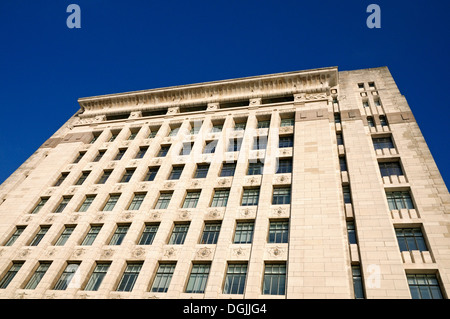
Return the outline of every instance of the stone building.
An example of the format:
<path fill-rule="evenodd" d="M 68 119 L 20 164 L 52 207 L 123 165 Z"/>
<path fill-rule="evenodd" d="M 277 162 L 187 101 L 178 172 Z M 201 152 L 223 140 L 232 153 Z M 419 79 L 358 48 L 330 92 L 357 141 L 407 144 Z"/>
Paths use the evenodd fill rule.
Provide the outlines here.
<path fill-rule="evenodd" d="M 348 71 L 323 68 L 83 98 L 79 99 L 80 109 L 0 186 L 0 298 L 260 298 L 291 299 L 314 298 L 447 298 L 450 285 L 449 193 L 404 96 L 400 93 L 387 67 Z"/>

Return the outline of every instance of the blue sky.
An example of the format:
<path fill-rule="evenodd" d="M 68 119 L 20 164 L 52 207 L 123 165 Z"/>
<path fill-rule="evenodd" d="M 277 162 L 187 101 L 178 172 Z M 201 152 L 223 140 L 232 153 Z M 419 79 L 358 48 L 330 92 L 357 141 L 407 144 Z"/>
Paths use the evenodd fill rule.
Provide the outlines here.
<path fill-rule="evenodd" d="M 450 1 L 356 1 L 291 1 L 217 0 L 213 1 L 83 0 L 19 0 L 0 0 L 0 91 L 1 95 L 0 138 L 0 183 L 16 170 L 47 139 L 79 109 L 77 99 L 82 97 L 265 74 L 332 66 L 337 66 L 343 70 L 388 66 L 400 90 L 406 97 L 445 181 L 450 186 L 449 143 L 450 129 L 449 120 L 448 77 L 450 73 L 448 12 L 450 12 Z M 381 7 L 381 29 L 369 29 L 366 25 L 366 8 L 372 2 Z M 81 7 L 81 29 L 68 29 L 66 8 L 73 2 Z"/>

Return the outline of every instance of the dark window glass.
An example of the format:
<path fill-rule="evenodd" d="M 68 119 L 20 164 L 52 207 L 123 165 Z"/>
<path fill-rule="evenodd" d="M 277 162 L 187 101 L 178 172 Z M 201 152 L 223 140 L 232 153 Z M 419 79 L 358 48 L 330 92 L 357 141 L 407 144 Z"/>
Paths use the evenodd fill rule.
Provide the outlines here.
<path fill-rule="evenodd" d="M 400 249 L 400 251 L 410 251 L 415 250 L 424 251 L 428 251 L 422 232 L 420 228 L 398 228 L 394 231 L 396 231 L 396 235 Z"/>

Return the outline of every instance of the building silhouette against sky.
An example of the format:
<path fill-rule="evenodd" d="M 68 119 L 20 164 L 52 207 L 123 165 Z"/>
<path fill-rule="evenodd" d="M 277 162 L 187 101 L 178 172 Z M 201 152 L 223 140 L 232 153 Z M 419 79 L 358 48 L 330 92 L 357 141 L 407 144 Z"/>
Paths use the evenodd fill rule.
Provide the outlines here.
<path fill-rule="evenodd" d="M 450 284 L 449 194 L 405 98 L 400 93 L 387 67 L 339 72 L 337 67 L 323 68 L 83 98 L 79 99 L 80 110 L 72 117 L 0 186 L 0 298 L 369 298 L 447 298 Z"/>

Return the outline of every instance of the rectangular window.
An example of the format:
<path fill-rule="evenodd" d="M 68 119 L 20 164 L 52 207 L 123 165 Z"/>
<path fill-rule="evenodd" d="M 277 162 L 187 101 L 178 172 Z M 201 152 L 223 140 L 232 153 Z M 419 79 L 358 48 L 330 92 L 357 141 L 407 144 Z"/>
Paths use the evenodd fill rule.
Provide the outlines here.
<path fill-rule="evenodd" d="M 79 263 L 68 263 L 64 271 L 57 282 L 54 288 L 52 289 L 57 290 L 66 290 L 79 267 Z"/>
<path fill-rule="evenodd" d="M 208 164 L 199 164 L 198 163 L 197 168 L 194 178 L 206 178 L 209 168 L 210 165 Z"/>
<path fill-rule="evenodd" d="M 159 168 L 159 166 L 155 167 L 149 167 L 149 168 L 145 177 L 144 176 L 144 181 L 153 181 L 155 178 L 158 172 Z"/>
<path fill-rule="evenodd" d="M 264 275 L 263 290 L 263 294 L 268 295 L 285 295 L 286 271 L 286 264 L 266 264 L 265 267 Z"/>
<path fill-rule="evenodd" d="M 118 153 L 117 153 L 115 158 L 112 160 L 121 160 L 126 152 L 127 149 L 119 149 Z"/>
<path fill-rule="evenodd" d="M 151 131 L 148 136 L 147 138 L 150 139 L 154 138 L 156 136 L 157 132 L 157 130 L 153 131 Z"/>
<path fill-rule="evenodd" d="M 221 224 L 220 222 L 212 222 L 208 223 L 205 223 L 201 239 L 201 244 L 216 244 L 220 232 Z"/>
<path fill-rule="evenodd" d="M 391 136 L 387 137 L 372 138 L 373 143 L 374 147 L 375 150 L 380 149 L 389 148 L 387 149 L 394 148 L 394 146 Z"/>
<path fill-rule="evenodd" d="M 234 130 L 237 131 L 241 131 L 245 130 L 246 126 L 246 123 L 244 122 L 240 123 L 235 123 Z"/>
<path fill-rule="evenodd" d="M 143 264 L 142 262 L 136 263 L 132 262 L 134 263 L 127 263 L 127 266 L 123 274 L 119 284 L 117 288 L 117 291 L 132 291 L 133 288 L 136 281 L 138 277 Z"/>
<path fill-rule="evenodd" d="M 34 208 L 31 213 L 31 214 L 35 214 L 39 212 L 44 205 L 46 204 L 49 199 L 49 197 L 41 197 L 39 202 Z"/>
<path fill-rule="evenodd" d="M 369 103 L 368 100 L 366 100 L 361 103 L 363 103 L 363 107 L 369 107 Z"/>
<path fill-rule="evenodd" d="M 443 299 L 443 295 L 436 275 L 432 274 L 408 274 L 407 277 L 408 283 L 410 290 L 412 299 Z"/>
<path fill-rule="evenodd" d="M 114 208 L 120 197 L 120 195 L 110 195 L 108 200 L 103 208 L 103 211 L 112 211 Z"/>
<path fill-rule="evenodd" d="M 213 125 L 211 132 L 213 133 L 217 133 L 222 132 L 223 126 L 224 125 L 218 124 L 217 125 Z"/>
<path fill-rule="evenodd" d="M 118 225 L 109 243 L 109 245 L 120 245 L 125 237 L 127 233 L 130 226 L 130 225 L 126 224 L 128 225 Z"/>
<path fill-rule="evenodd" d="M 120 181 L 120 183 L 125 183 L 129 182 L 133 175 L 135 171 L 134 167 L 133 169 L 126 169 L 125 172 L 122 177 Z"/>
<path fill-rule="evenodd" d="M 28 282 L 24 288 L 24 289 L 28 289 L 32 290 L 35 289 L 40 282 L 43 277 L 50 266 L 52 264 L 49 262 L 40 262 L 39 265 Z"/>
<path fill-rule="evenodd" d="M 149 225 L 145 225 L 145 227 L 140 239 L 138 245 L 151 245 L 153 241 L 159 227 L 159 225 L 157 224 L 147 224 Z"/>
<path fill-rule="evenodd" d="M 393 176 L 403 176 L 403 172 L 399 161 L 394 161 L 390 162 L 380 162 L 379 164 L 380 172 L 382 177 L 395 175 Z"/>
<path fill-rule="evenodd" d="M 388 126 L 388 122 L 386 116 L 382 115 L 379 116 L 380 123 L 382 127 L 386 127 Z"/>
<path fill-rule="evenodd" d="M 293 136 L 280 136 L 279 139 L 279 148 L 283 148 L 292 147 L 293 145 Z"/>
<path fill-rule="evenodd" d="M 94 144 L 98 138 L 100 136 L 101 132 L 96 132 L 98 133 L 93 133 L 93 137 L 90 142 L 89 144 Z"/>
<path fill-rule="evenodd" d="M 100 150 L 96 156 L 93 160 L 93 162 L 99 162 L 100 160 L 106 152 L 105 150 Z"/>
<path fill-rule="evenodd" d="M 201 122 L 198 124 L 195 123 L 191 124 L 191 128 L 190 133 L 191 135 L 195 135 L 198 134 L 201 128 L 202 123 Z"/>
<path fill-rule="evenodd" d="M 89 231 L 81 244 L 83 246 L 88 246 L 92 245 L 100 231 L 102 227 L 103 226 L 97 225 L 92 225 Z"/>
<path fill-rule="evenodd" d="M 177 245 L 181 245 L 183 244 L 189 228 L 189 224 L 175 224 L 174 228 L 173 228 L 171 236 L 169 240 L 168 244 Z"/>
<path fill-rule="evenodd" d="M 183 143 L 183 146 L 181 150 L 180 155 L 189 155 L 191 152 L 193 148 L 194 143 L 192 142 L 190 143 Z"/>
<path fill-rule="evenodd" d="M 259 193 L 260 189 L 250 188 L 252 189 L 244 189 L 242 199 L 241 206 L 254 206 L 258 205 L 259 195 Z"/>
<path fill-rule="evenodd" d="M 228 152 L 231 152 L 240 151 L 240 150 L 242 143 L 242 139 L 230 139 L 229 142 L 228 148 Z"/>
<path fill-rule="evenodd" d="M 276 173 L 278 174 L 283 173 L 292 173 L 292 158 L 288 158 L 286 159 L 279 159 L 278 161 L 278 165 Z"/>
<path fill-rule="evenodd" d="M 0 283 L 0 289 L 5 289 L 13 279 L 22 266 L 24 262 L 13 262 L 13 264 L 12 265 L 8 271 L 1 280 Z"/>
<path fill-rule="evenodd" d="M 281 123 L 280 126 L 283 127 L 289 126 L 293 126 L 295 122 L 293 118 L 287 118 L 285 119 L 281 119 Z"/>
<path fill-rule="evenodd" d="M 67 197 L 63 197 L 63 198 L 55 210 L 54 213 L 61 213 L 65 208 L 68 204 L 72 197 L 73 196 L 65 196 Z"/>
<path fill-rule="evenodd" d="M 414 209 L 414 207 L 410 193 L 407 191 L 388 191 L 390 192 L 386 192 L 387 199 L 390 211 L 391 210 L 410 209 Z"/>
<path fill-rule="evenodd" d="M 259 137 L 254 137 L 253 144 L 253 150 L 259 150 L 266 149 L 267 147 L 267 136 L 257 136 Z"/>
<path fill-rule="evenodd" d="M 340 171 L 347 171 L 347 169 L 346 158 L 344 157 L 339 157 Z"/>
<path fill-rule="evenodd" d="M 91 275 L 87 284 L 84 290 L 87 291 L 98 291 L 99 288 L 110 267 L 110 263 L 97 263 L 95 268 Z"/>
<path fill-rule="evenodd" d="M 144 157 L 148 149 L 148 147 L 140 147 L 138 152 L 137 153 L 135 157 L 135 159 L 140 159 Z"/>
<path fill-rule="evenodd" d="M 204 293 L 209 273 L 210 269 L 210 264 L 205 264 L 201 263 L 203 264 L 194 264 L 191 271 L 187 286 L 185 292 L 188 293 Z"/>
<path fill-rule="evenodd" d="M 16 230 L 15 231 L 8 240 L 5 244 L 5 246 L 12 246 L 18 238 L 23 232 L 25 230 L 26 226 L 16 226 Z"/>
<path fill-rule="evenodd" d="M 341 117 L 340 113 L 334 113 L 334 121 L 336 124 L 341 123 Z"/>
<path fill-rule="evenodd" d="M 340 145 L 344 145 L 343 137 L 342 134 L 336 134 L 337 145 L 339 146 Z"/>
<path fill-rule="evenodd" d="M 88 172 L 82 172 L 82 174 L 78 180 L 75 184 L 76 185 L 82 185 L 89 175 L 90 173 L 90 171 L 86 171 Z"/>
<path fill-rule="evenodd" d="M 173 137 L 177 135 L 180 129 L 180 127 L 176 127 L 172 129 L 170 130 L 172 131 L 170 131 L 168 136 Z"/>
<path fill-rule="evenodd" d="M 66 173 L 61 173 L 60 177 L 58 179 L 53 186 L 55 187 L 60 186 L 65 179 L 66 179 L 69 174 L 70 173 L 68 173 L 64 172 Z"/>
<path fill-rule="evenodd" d="M 58 239 L 55 244 L 55 246 L 62 246 L 66 243 L 70 236 L 73 232 L 75 228 L 75 226 L 66 226 L 64 230 Z"/>
<path fill-rule="evenodd" d="M 211 207 L 225 207 L 227 204 L 228 199 L 229 195 L 229 190 L 215 190 L 215 192 L 212 200 Z"/>
<path fill-rule="evenodd" d="M 401 251 L 410 251 L 415 250 L 424 251 L 428 251 L 428 249 L 423 236 L 422 230 L 419 228 L 396 228 L 395 230 L 397 239 Z"/>
<path fill-rule="evenodd" d="M 364 293 L 362 279 L 361 270 L 359 265 L 353 265 L 352 268 L 353 285 L 354 289 L 355 299 L 364 299 Z"/>
<path fill-rule="evenodd" d="M 239 263 L 234 264 L 228 264 L 223 294 L 243 294 L 245 286 L 246 277 L 247 271 L 247 264 Z"/>
<path fill-rule="evenodd" d="M 81 206 L 79 207 L 78 212 L 86 212 L 89 208 L 96 196 L 97 195 L 87 195 L 85 198 L 85 199 Z"/>
<path fill-rule="evenodd" d="M 156 157 L 165 157 L 167 154 L 170 148 L 170 145 L 162 145 Z"/>
<path fill-rule="evenodd" d="M 249 163 L 247 174 L 248 175 L 261 175 L 262 173 L 263 168 L 264 164 L 261 162 L 259 161 L 255 163 Z"/>
<path fill-rule="evenodd" d="M 221 173 L 220 176 L 223 177 L 230 176 L 234 176 L 235 171 L 236 167 L 236 163 L 224 163 L 222 167 Z"/>
<path fill-rule="evenodd" d="M 190 191 L 189 193 L 188 191 L 186 196 L 182 207 L 185 208 L 195 208 L 197 205 L 200 195 L 201 192 L 199 191 Z"/>
<path fill-rule="evenodd" d="M 172 193 L 161 193 L 159 198 L 156 204 L 155 209 L 166 209 L 168 206 L 170 202 L 172 195 Z"/>
<path fill-rule="evenodd" d="M 133 130 L 135 131 L 131 131 L 129 136 L 128 139 L 129 140 L 134 140 L 136 137 L 139 131 L 140 130 Z"/>
<path fill-rule="evenodd" d="M 79 162 L 84 156 L 86 152 L 79 152 L 79 153 L 76 158 L 73 162 L 74 164 L 79 163 Z"/>
<path fill-rule="evenodd" d="M 47 232 L 49 230 L 50 226 L 41 226 L 38 232 L 30 243 L 29 245 L 32 246 L 37 246 L 40 242 Z"/>
<path fill-rule="evenodd" d="M 119 134 L 121 132 L 119 131 L 117 132 L 111 132 L 111 136 L 108 142 L 112 142 L 115 141 L 115 140 Z"/>
<path fill-rule="evenodd" d="M 97 184 L 105 184 L 112 172 L 112 170 L 107 170 L 103 171 L 103 174 L 98 181 Z"/>
<path fill-rule="evenodd" d="M 269 128 L 270 126 L 270 121 L 268 120 L 261 120 L 263 121 L 258 121 L 257 127 L 258 129 L 265 128 Z"/>
<path fill-rule="evenodd" d="M 372 116 L 368 116 L 370 117 L 367 117 L 367 122 L 369 127 L 375 127 L 375 125 L 374 120 Z"/>
<path fill-rule="evenodd" d="M 236 227 L 234 239 L 233 243 L 236 244 L 248 244 L 252 242 L 253 233 L 254 229 L 254 223 L 253 221 L 251 222 L 237 222 Z"/>
<path fill-rule="evenodd" d="M 204 154 L 208 154 L 215 153 L 215 150 L 217 146 L 218 142 L 218 140 L 214 140 L 210 141 L 207 141 L 203 152 Z"/>
<path fill-rule="evenodd" d="M 290 204 L 291 198 L 291 188 L 289 187 L 278 187 L 273 189 L 273 195 L 272 204 L 276 205 L 279 204 Z"/>
<path fill-rule="evenodd" d="M 142 203 L 143 202 L 146 195 L 147 194 L 135 194 L 133 199 L 130 204 L 128 208 L 128 210 L 139 210 Z"/>
<path fill-rule="evenodd" d="M 288 241 L 289 227 L 289 222 L 287 221 L 271 221 L 269 225 L 269 230 L 268 243 L 287 243 Z"/>
<path fill-rule="evenodd" d="M 184 166 L 173 166 L 172 170 L 168 178 L 168 180 L 178 180 L 180 177 L 184 168 Z"/>
<path fill-rule="evenodd" d="M 347 221 L 347 231 L 349 244 L 355 244 L 357 243 L 356 236 L 355 225 L 353 221 Z"/>
<path fill-rule="evenodd" d="M 151 290 L 151 292 L 159 292 L 163 293 L 167 292 L 168 288 L 169 288 L 170 282 L 174 272 L 176 264 L 174 263 L 161 263 L 158 268 Z"/>

